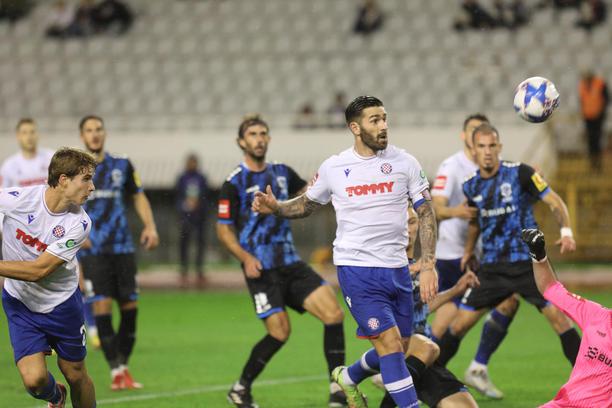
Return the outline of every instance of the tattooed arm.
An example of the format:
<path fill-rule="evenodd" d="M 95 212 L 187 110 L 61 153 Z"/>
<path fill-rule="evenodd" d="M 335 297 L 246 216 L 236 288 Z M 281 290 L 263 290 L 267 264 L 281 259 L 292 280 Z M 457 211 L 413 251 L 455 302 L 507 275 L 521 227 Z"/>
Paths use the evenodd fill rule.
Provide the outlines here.
<path fill-rule="evenodd" d="M 430 200 L 426 200 L 415 209 L 419 217 L 419 237 L 421 248 L 421 276 L 420 280 L 421 296 L 424 302 L 429 302 L 434 299 L 437 293 L 437 289 L 438 278 L 434 268 L 435 262 L 435 251 L 437 236 L 437 225 L 435 213 L 432 204 Z"/>
<path fill-rule="evenodd" d="M 323 205 L 311 200 L 304 193 L 292 199 L 278 202 L 269 185 L 266 189 L 266 193 L 258 192 L 255 193 L 255 198 L 252 205 L 252 210 L 261 214 L 273 214 L 279 217 L 293 219 L 307 217 L 316 209 Z"/>
<path fill-rule="evenodd" d="M 551 209 L 555 218 L 561 229 L 561 238 L 555 243 L 560 246 L 560 252 L 562 253 L 574 251 L 576 248 L 576 244 L 573 238 L 570 226 L 570 219 L 568 210 L 566 205 L 560 196 L 556 192 L 551 189 L 549 193 L 545 195 L 542 199 Z"/>

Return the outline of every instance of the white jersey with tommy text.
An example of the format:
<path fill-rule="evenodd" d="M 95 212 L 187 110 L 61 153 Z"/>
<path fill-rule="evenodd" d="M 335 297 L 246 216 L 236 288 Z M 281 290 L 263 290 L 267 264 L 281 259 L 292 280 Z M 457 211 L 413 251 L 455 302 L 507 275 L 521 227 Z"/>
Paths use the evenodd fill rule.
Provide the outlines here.
<path fill-rule="evenodd" d="M 0 211 L 4 216 L 2 228 L 3 233 L 2 250 L 3 260 L 31 261 L 36 259 L 45 251 L 65 261 L 60 267 L 38 282 L 29 282 L 5 278 L 4 288 L 10 295 L 18 299 L 34 312 L 48 313 L 71 296 L 78 287 L 78 265 L 75 257 L 78 250 L 88 236 L 91 226 L 91 219 L 81 207 L 61 213 L 52 213 L 47 207 L 43 197 L 48 186 L 34 186 L 22 188 L 5 188 L 0 190 Z"/>
<path fill-rule="evenodd" d="M 448 198 L 448 207 L 453 207 L 461 204 L 466 201 L 462 186 L 465 179 L 477 170 L 478 166 L 467 157 L 463 151 L 459 151 L 442 162 L 438 170 L 432 189 L 432 196 L 440 196 Z M 461 258 L 464 253 L 464 247 L 467 237 L 468 221 L 460 218 L 450 218 L 440 222 L 438 232 L 438 239 L 436 247 L 436 255 L 437 259 L 449 260 Z"/>
<path fill-rule="evenodd" d="M 331 200 L 336 212 L 337 224 L 336 238 L 334 242 L 334 265 L 398 268 L 407 265 L 406 248 L 408 242 L 407 227 L 407 214 L 408 200 L 417 203 L 427 195 L 429 185 L 421 166 L 413 156 L 390 144 L 386 149 L 370 157 L 360 157 L 352 147 L 326 160 L 321 166 L 306 194 L 309 199 L 324 205 Z"/>
<path fill-rule="evenodd" d="M 0 168 L 0 188 L 9 187 L 24 187 L 45 184 L 48 176 L 48 168 L 52 157 L 54 153 L 52 150 L 39 148 L 37 151 L 36 156 L 30 159 L 24 157 L 21 151 L 9 157 L 5 160 Z"/>

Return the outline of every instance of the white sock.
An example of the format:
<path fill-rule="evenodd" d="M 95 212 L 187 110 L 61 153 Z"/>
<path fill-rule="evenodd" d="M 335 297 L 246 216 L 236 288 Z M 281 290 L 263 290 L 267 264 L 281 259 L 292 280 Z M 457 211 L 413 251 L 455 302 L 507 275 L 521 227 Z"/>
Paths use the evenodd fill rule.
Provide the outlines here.
<path fill-rule="evenodd" d="M 123 373 L 123 368 L 119 367 L 118 368 L 112 369 L 111 370 L 111 378 L 115 378 L 114 377 Z"/>
<path fill-rule="evenodd" d="M 342 391 L 342 388 L 335 382 L 331 382 L 330 385 L 330 393 L 332 394 L 339 391 Z"/>
<path fill-rule="evenodd" d="M 241 391 L 245 389 L 245 387 L 244 386 L 239 383 L 241 382 L 237 382 L 233 385 L 232 389 L 235 391 Z"/>
<path fill-rule="evenodd" d="M 346 368 L 342 371 L 343 381 L 344 383 L 348 385 L 355 385 L 355 383 L 351 378 L 349 375 L 348 370 L 348 368 Z"/>
<path fill-rule="evenodd" d="M 473 359 L 469 367 L 469 371 L 487 371 L 488 366 L 481 363 L 479 363 L 474 360 Z"/>

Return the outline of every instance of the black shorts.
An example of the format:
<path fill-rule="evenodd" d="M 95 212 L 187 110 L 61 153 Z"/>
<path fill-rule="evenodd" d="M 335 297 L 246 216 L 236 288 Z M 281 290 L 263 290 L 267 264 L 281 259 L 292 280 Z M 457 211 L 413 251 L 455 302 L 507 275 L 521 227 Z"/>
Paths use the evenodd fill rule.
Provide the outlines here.
<path fill-rule="evenodd" d="M 449 396 L 459 392 L 468 392 L 467 387 L 461 382 L 446 368 L 436 361 L 434 364 L 424 371 L 423 376 L 415 387 L 419 400 L 423 402 L 430 407 L 436 407 L 441 400 Z"/>
<path fill-rule="evenodd" d="M 492 308 L 496 306 L 514 293 L 518 293 L 527 301 L 541 310 L 548 304 L 537 288 L 534 277 L 532 265 L 531 261 L 506 263 L 490 264 L 482 264 L 478 274 L 480 282 L 480 286 L 466 291 L 461 302 L 461 307 L 465 309 L 476 310 L 483 308 Z"/>
<path fill-rule="evenodd" d="M 259 318 L 264 319 L 273 314 L 282 311 L 287 306 L 300 313 L 304 313 L 303 304 L 305 300 L 312 292 L 325 283 L 321 276 L 316 273 L 311 267 L 301 261 L 290 265 L 262 271 L 261 276 L 255 279 L 246 278 L 246 282 L 254 304 L 256 313 Z"/>
<path fill-rule="evenodd" d="M 137 300 L 138 296 L 138 289 L 135 277 L 137 270 L 135 255 L 131 253 L 129 254 L 114 254 L 85 256 L 80 259 L 83 271 L 84 278 L 92 283 L 94 293 L 93 298 L 94 301 L 110 297 L 115 299 L 121 303 Z"/>

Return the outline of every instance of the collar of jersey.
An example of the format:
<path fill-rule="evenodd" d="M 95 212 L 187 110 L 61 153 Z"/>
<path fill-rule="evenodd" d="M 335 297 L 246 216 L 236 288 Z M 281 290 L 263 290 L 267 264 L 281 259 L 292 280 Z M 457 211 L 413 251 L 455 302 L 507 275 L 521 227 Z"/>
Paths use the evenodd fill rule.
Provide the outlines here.
<path fill-rule="evenodd" d="M 352 150 L 353 154 L 358 158 L 362 160 L 369 160 L 382 156 L 386 150 L 387 149 L 381 150 L 376 152 L 375 155 L 366 157 L 359 154 L 357 152 L 353 146 Z"/>

